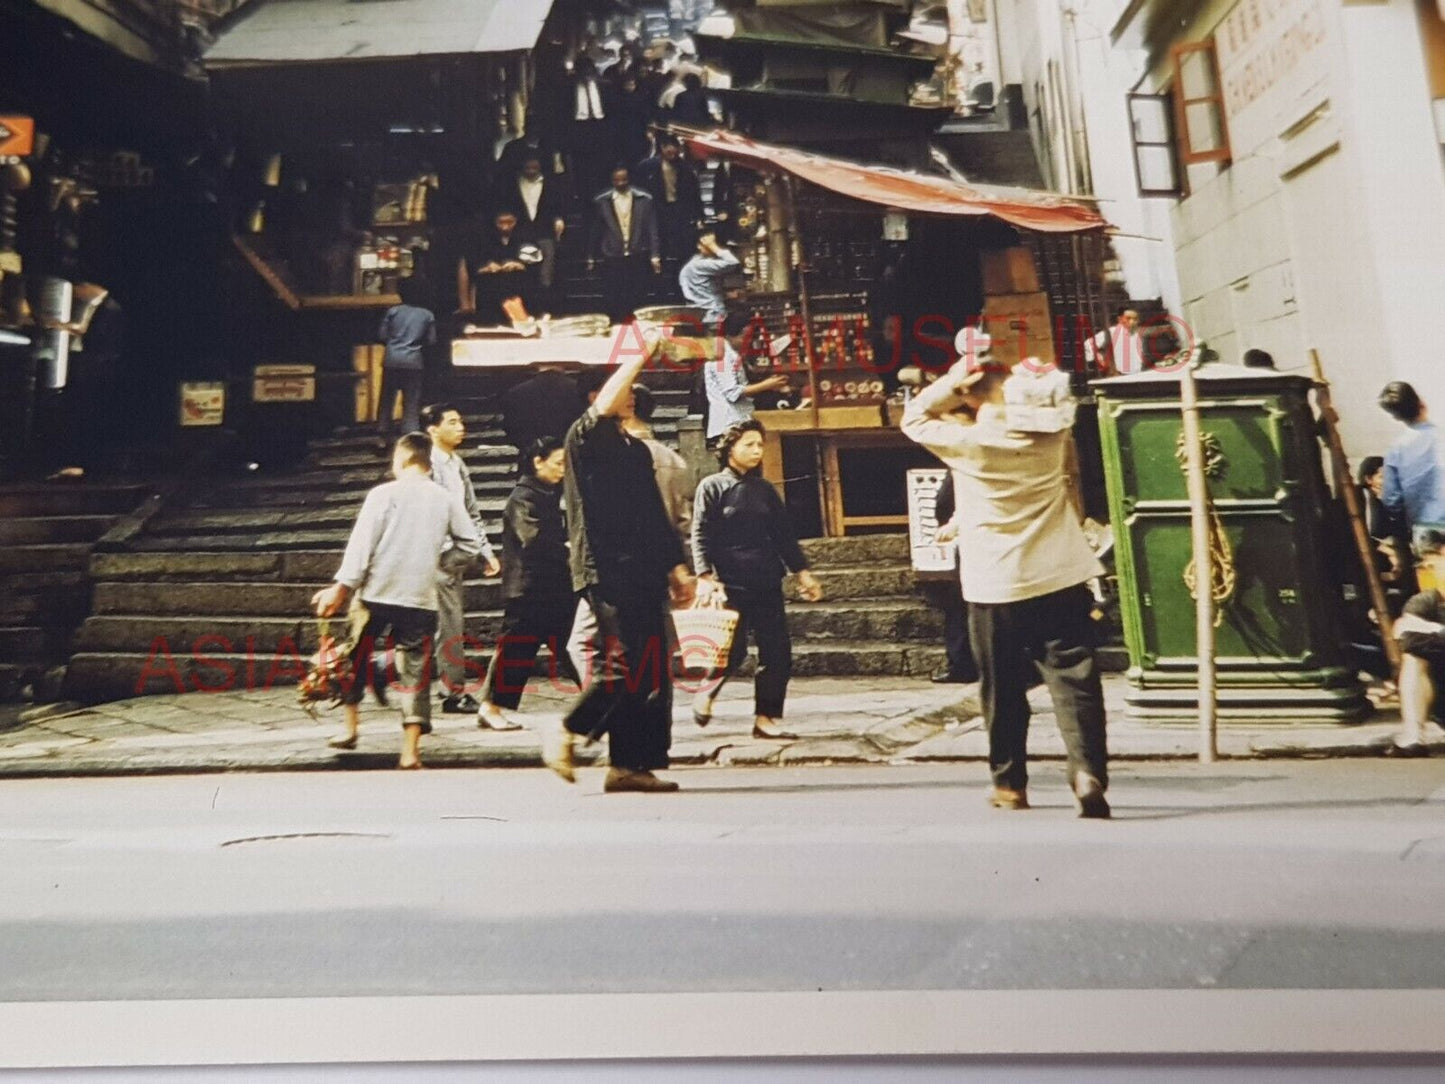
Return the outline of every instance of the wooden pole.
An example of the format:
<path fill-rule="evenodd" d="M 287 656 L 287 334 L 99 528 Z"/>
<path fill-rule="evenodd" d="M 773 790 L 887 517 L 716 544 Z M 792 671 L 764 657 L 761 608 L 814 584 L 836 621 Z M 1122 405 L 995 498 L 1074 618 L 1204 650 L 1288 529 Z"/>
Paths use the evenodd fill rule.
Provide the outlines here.
<path fill-rule="evenodd" d="M 1333 480 L 1337 493 L 1343 500 L 1350 523 L 1355 545 L 1363 567 L 1372 604 L 1381 633 L 1385 654 L 1394 675 L 1398 677 L 1401 661 L 1401 651 L 1393 633 L 1393 623 L 1389 610 L 1384 588 L 1375 559 L 1374 547 L 1369 536 L 1359 495 L 1354 484 L 1349 463 L 1338 428 L 1338 413 L 1333 409 L 1330 385 L 1324 375 L 1318 352 L 1312 348 L 1309 352 L 1322 426 L 1331 461 Z"/>
<path fill-rule="evenodd" d="M 1207 764 L 1217 760 L 1217 694 L 1215 654 L 1214 603 L 1212 596 L 1213 566 L 1210 544 L 1210 524 L 1197 388 L 1192 364 L 1185 366 L 1181 373 L 1181 394 L 1183 429 L 1186 457 L 1186 478 L 1189 499 L 1196 602 L 1196 650 L 1198 670 L 1198 714 L 1199 762 Z"/>

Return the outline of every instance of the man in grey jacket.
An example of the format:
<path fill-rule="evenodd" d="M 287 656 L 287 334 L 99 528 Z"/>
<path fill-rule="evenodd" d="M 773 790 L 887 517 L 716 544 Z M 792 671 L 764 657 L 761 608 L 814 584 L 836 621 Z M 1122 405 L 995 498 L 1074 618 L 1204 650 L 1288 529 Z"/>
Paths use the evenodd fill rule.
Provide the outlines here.
<path fill-rule="evenodd" d="M 419 738 L 431 730 L 429 688 L 433 638 L 437 627 L 439 557 L 446 544 L 462 555 L 475 556 L 482 549 L 476 527 L 458 499 L 431 480 L 431 441 L 422 433 L 408 433 L 396 441 L 392 462 L 394 480 L 369 491 L 352 531 L 334 584 L 313 594 L 311 602 L 319 618 L 338 614 L 354 593 L 370 616 L 353 655 L 353 675 L 344 697 L 346 732 L 329 743 L 335 748 L 354 749 L 358 740 L 359 710 L 374 647 L 389 635 L 394 640 L 399 676 L 399 696 L 403 720 L 403 747 L 398 768 L 420 769 Z"/>
<path fill-rule="evenodd" d="M 474 556 L 445 543 L 438 571 L 438 641 L 436 655 L 443 688 L 442 712 L 449 714 L 475 713 L 480 705 L 466 689 L 466 640 L 464 626 L 465 577 Z M 432 442 L 431 461 L 431 478 L 459 500 L 476 529 L 486 576 L 496 576 L 500 571 L 500 566 L 481 523 L 479 504 L 460 448 L 466 437 L 466 428 L 458 410 L 449 404 L 432 404 L 421 410 L 421 422 Z"/>

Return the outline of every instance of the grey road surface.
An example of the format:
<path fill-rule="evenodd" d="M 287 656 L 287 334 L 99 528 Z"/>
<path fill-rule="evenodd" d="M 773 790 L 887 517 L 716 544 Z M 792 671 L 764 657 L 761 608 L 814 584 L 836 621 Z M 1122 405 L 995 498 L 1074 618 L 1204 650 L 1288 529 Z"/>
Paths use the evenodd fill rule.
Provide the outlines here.
<path fill-rule="evenodd" d="M 1114 779 L 1115 821 L 1076 821 L 1056 767 L 1039 766 L 1027 814 L 987 810 L 981 766 L 683 770 L 672 773 L 686 788 L 676 796 L 601 795 L 598 769 L 571 789 L 541 770 L 378 772 L 13 781 L 0 785 L 0 1000 L 121 999 L 430 994 L 1086 988 L 1445 988 L 1445 763 L 1357 761 L 1121 765 Z"/>

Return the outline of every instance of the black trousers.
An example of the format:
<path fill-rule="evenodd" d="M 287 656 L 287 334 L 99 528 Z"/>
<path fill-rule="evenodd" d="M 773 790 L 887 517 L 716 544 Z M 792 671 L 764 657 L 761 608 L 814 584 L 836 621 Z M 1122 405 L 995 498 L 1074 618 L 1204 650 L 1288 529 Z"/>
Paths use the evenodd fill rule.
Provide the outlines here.
<path fill-rule="evenodd" d="M 647 772 L 669 766 L 672 696 L 669 653 L 672 640 L 665 592 L 642 591 L 607 593 L 594 586 L 585 593 L 597 621 L 601 649 L 581 692 L 564 718 L 564 727 L 573 734 L 593 738 L 608 735 L 610 763 L 617 768 Z"/>
<path fill-rule="evenodd" d="M 1027 784 L 1028 668 L 1035 666 L 1049 688 L 1058 727 L 1066 747 L 1070 774 L 1085 770 L 1107 786 L 1107 753 L 1103 693 L 1094 653 L 1095 623 L 1091 615 L 1093 597 L 1086 586 L 1080 585 L 1019 602 L 992 604 L 969 603 L 969 626 L 974 653 L 981 672 L 981 697 L 988 731 L 990 767 L 996 786 L 1022 790 Z"/>
<path fill-rule="evenodd" d="M 561 671 L 571 682 L 578 680 L 565 649 L 575 614 L 576 603 L 572 595 L 557 598 L 529 598 L 525 596 L 510 600 L 505 605 L 501 631 L 479 698 L 503 709 L 514 709 L 519 706 L 527 680 L 531 676 L 539 649 L 546 643 L 553 661 L 552 679 Z"/>
<path fill-rule="evenodd" d="M 616 322 L 622 322 L 631 317 L 635 310 L 646 305 L 650 299 L 651 289 L 655 278 L 648 258 L 642 255 L 635 254 L 627 257 L 606 257 L 601 261 L 602 282 L 604 305 L 609 316 Z"/>
<path fill-rule="evenodd" d="M 353 681 L 343 698 L 343 703 L 360 704 L 366 687 L 382 688 L 380 677 L 373 672 L 375 652 L 389 637 L 395 649 L 398 677 L 395 688 L 399 696 L 404 725 L 419 725 L 423 733 L 431 733 L 430 696 L 431 663 L 437 626 L 437 611 L 363 601 L 369 612 L 369 619 L 352 654 Z"/>
<path fill-rule="evenodd" d="M 971 649 L 968 625 L 967 606 L 963 598 L 960 582 L 956 574 L 948 580 L 926 581 L 925 592 L 930 604 L 942 612 L 944 620 L 944 643 L 949 674 L 969 682 L 978 681 L 978 669 Z"/>
<path fill-rule="evenodd" d="M 717 692 L 747 657 L 749 630 L 756 641 L 759 659 L 754 679 L 755 715 L 776 718 L 782 717 L 791 673 L 791 640 L 786 620 L 785 603 L 780 583 L 776 588 L 751 588 L 725 583 L 728 605 L 740 614 L 725 669 L 708 676 L 707 681 Z"/>

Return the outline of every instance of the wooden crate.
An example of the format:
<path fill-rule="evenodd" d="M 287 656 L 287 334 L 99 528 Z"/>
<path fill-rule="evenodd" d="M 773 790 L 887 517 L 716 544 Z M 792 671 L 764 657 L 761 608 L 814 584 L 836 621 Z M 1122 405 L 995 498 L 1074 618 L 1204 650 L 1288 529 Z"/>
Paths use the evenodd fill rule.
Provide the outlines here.
<path fill-rule="evenodd" d="M 826 430 L 881 428 L 884 424 L 881 406 L 877 404 L 820 407 L 818 430 Z M 757 411 L 754 416 L 770 431 L 783 432 L 793 432 L 814 429 L 811 408 L 796 410 Z"/>
<path fill-rule="evenodd" d="M 1025 357 L 1036 356 L 1046 365 L 1056 362 L 1051 312 L 1047 293 L 1033 292 L 988 296 L 983 307 L 984 328 L 992 338 L 992 353 L 997 360 L 1007 365 L 1016 364 Z"/>
<path fill-rule="evenodd" d="M 1027 246 L 1016 246 L 1011 248 L 984 250 L 981 255 L 984 290 L 986 295 L 1005 295 L 1034 293 L 1040 291 L 1040 280 L 1033 252 Z"/>

